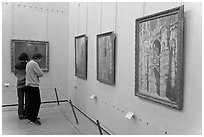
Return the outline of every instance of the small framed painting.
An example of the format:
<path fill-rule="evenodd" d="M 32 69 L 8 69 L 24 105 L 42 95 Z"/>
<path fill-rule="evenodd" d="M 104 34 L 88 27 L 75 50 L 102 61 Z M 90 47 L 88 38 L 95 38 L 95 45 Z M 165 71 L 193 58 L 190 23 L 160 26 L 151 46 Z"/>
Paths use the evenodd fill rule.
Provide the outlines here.
<path fill-rule="evenodd" d="M 79 35 L 81 36 L 76 36 L 75 39 L 75 76 L 76 76 L 83 79 L 87 79 L 87 42 L 88 40 L 86 35 Z"/>
<path fill-rule="evenodd" d="M 101 82 L 108 83 L 106 84 L 114 85 L 115 83 L 115 46 L 116 34 L 115 36 L 114 32 L 107 32 L 109 33 L 105 33 L 97 35 L 97 80 Z"/>

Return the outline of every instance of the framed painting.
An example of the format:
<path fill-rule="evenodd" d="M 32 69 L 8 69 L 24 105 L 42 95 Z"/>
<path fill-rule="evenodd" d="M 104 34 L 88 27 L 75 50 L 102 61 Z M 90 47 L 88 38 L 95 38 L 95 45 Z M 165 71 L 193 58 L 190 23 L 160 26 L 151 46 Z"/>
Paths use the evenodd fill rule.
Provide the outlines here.
<path fill-rule="evenodd" d="M 114 32 L 108 32 L 106 33 L 105 33 L 97 35 L 97 80 L 101 82 L 108 83 L 106 84 L 114 85 L 115 83 L 115 46 L 116 34 L 115 36 Z"/>
<path fill-rule="evenodd" d="M 184 35 L 184 6 L 180 6 L 175 8 L 147 16 L 136 19 L 136 28 L 135 63 L 135 95 L 143 98 L 163 104 L 177 109 L 181 110 L 183 105 L 183 82 L 184 48 L 184 41 L 183 43 Z"/>
<path fill-rule="evenodd" d="M 28 40 L 24 40 L 12 39 L 11 42 L 11 71 L 14 72 L 15 66 L 16 64 L 20 62 L 18 59 L 19 55 L 24 52 L 25 53 L 27 53 L 29 57 L 29 59 L 33 59 L 32 58 L 35 53 L 39 53 L 42 54 L 42 60 L 39 64 L 40 68 L 45 72 L 48 72 L 49 70 L 49 42 L 47 41 L 40 41 Z"/>
<path fill-rule="evenodd" d="M 83 79 L 87 79 L 87 42 L 88 40 L 86 35 L 79 35 L 81 36 L 76 36 L 75 39 L 75 76 L 76 76 Z"/>

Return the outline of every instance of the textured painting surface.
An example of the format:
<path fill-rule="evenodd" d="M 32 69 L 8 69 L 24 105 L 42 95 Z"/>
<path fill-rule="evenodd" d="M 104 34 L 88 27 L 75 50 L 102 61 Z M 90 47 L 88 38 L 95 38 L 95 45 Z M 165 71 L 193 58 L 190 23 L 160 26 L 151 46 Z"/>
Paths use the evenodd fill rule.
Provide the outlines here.
<path fill-rule="evenodd" d="M 14 69 L 15 64 L 19 63 L 20 61 L 18 59 L 19 55 L 24 52 L 25 53 L 27 53 L 29 57 L 29 59 L 33 59 L 32 58 L 35 53 L 39 53 L 42 54 L 42 61 L 40 62 L 39 63 L 40 68 L 45 71 L 48 71 L 48 42 L 43 42 L 31 41 L 27 42 L 29 41 L 19 40 L 12 40 L 12 70 Z"/>
<path fill-rule="evenodd" d="M 107 33 L 109 34 L 105 34 L 98 36 L 97 41 L 97 67 L 98 65 L 97 72 L 97 76 L 98 80 L 109 84 L 114 84 L 114 65 L 114 34 L 112 33 Z"/>
<path fill-rule="evenodd" d="M 144 22 L 139 23 L 139 89 L 140 93 L 152 96 L 153 97 L 172 102 L 176 102 L 176 95 L 175 91 L 176 83 L 178 68 L 177 69 L 178 61 L 178 51 L 177 53 L 178 45 L 178 14 L 175 14 L 168 16 L 151 20 Z"/>
<path fill-rule="evenodd" d="M 101 77 L 103 79 L 110 80 L 112 79 L 111 75 L 112 75 L 112 49 L 111 50 L 112 41 L 111 36 L 107 36 L 105 37 L 101 37 L 99 41 L 99 68 L 100 68 L 99 71 L 99 77 Z"/>
<path fill-rule="evenodd" d="M 84 77 L 86 77 L 86 45 L 85 47 L 86 42 L 84 37 L 82 37 L 77 39 L 76 40 L 76 75 Z"/>

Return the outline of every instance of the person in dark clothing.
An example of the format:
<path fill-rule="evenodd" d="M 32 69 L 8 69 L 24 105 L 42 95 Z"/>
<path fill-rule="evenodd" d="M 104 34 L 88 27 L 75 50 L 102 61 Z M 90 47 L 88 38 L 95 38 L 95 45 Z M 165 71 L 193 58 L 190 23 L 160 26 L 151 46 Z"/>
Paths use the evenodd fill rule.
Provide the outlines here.
<path fill-rule="evenodd" d="M 25 53 L 21 53 L 18 59 L 21 61 L 19 63 L 15 65 L 15 68 L 14 73 L 17 78 L 17 89 L 18 105 L 18 115 L 19 119 L 26 119 L 27 117 L 27 108 L 28 100 L 26 92 L 26 85 L 25 87 L 26 79 L 26 66 L 27 62 L 29 59 L 28 55 Z M 25 108 L 24 105 L 24 98 L 25 100 Z"/>
<path fill-rule="evenodd" d="M 33 57 L 28 63 L 26 66 L 26 84 L 28 96 L 28 117 L 29 123 L 39 125 L 41 125 L 41 121 L 40 123 L 38 116 L 41 103 L 40 91 L 39 87 L 40 83 L 40 77 L 44 76 L 43 75 L 43 72 L 40 67 L 38 63 L 40 63 L 42 59 L 42 55 L 38 53 L 35 53 Z"/>

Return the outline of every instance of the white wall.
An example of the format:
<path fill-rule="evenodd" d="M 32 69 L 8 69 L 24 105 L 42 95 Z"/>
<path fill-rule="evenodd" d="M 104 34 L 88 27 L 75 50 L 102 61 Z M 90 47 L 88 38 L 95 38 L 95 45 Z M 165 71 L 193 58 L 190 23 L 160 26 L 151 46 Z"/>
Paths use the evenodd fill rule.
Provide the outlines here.
<path fill-rule="evenodd" d="M 68 72 L 68 95 L 72 102 L 88 114 L 94 118 L 97 119 L 114 133 L 117 134 L 197 134 L 202 134 L 202 88 L 201 81 L 202 67 L 201 58 L 202 54 L 201 50 L 202 44 L 202 33 L 201 14 L 202 10 L 201 3 L 174 3 L 169 3 L 70 3 L 69 8 L 69 39 L 68 62 L 69 67 Z M 134 95 L 135 77 L 135 19 L 147 15 L 155 13 L 182 5 L 184 5 L 185 17 L 185 39 L 184 45 L 185 51 L 184 76 L 184 99 L 183 110 L 180 111 L 166 106 L 142 99 Z M 117 34 L 116 57 L 116 82 L 115 86 L 108 85 L 97 81 L 96 72 L 96 34 L 113 31 Z M 74 37 L 85 33 L 88 37 L 88 71 L 87 80 L 82 79 L 75 77 L 75 70 Z M 127 120 L 125 116 L 129 110 L 134 113 L 136 117 L 135 119 Z M 96 94 L 98 98 L 96 102 L 88 98 L 92 94 Z"/>
<path fill-rule="evenodd" d="M 41 80 L 41 86 L 40 84 L 41 92 L 41 97 L 42 101 L 51 101 L 56 100 L 55 95 L 54 88 L 57 88 L 59 96 L 59 99 L 63 99 L 67 98 L 67 73 L 68 67 L 67 62 L 68 58 L 67 54 L 68 50 L 68 17 L 69 3 L 2 3 L 2 104 L 13 104 L 17 103 L 16 88 L 16 78 L 11 71 L 10 47 L 10 43 L 11 39 L 33 40 L 42 41 L 49 41 L 49 72 L 45 72 L 44 76 Z M 5 87 L 3 83 L 10 82 L 10 87 Z"/>

